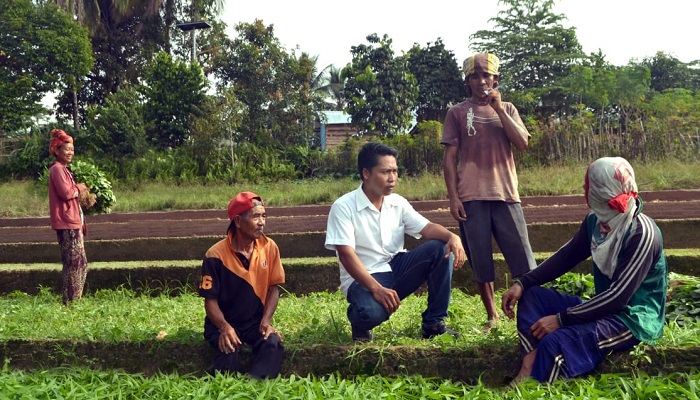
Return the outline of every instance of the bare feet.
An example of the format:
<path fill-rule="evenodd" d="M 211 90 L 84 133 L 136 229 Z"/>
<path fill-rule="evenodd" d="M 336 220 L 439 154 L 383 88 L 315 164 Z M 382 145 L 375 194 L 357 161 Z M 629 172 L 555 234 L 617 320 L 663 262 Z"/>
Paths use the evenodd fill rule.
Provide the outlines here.
<path fill-rule="evenodd" d="M 488 334 L 493 327 L 497 327 L 499 323 L 499 319 L 498 317 L 488 320 L 484 325 L 482 331 L 483 334 Z"/>

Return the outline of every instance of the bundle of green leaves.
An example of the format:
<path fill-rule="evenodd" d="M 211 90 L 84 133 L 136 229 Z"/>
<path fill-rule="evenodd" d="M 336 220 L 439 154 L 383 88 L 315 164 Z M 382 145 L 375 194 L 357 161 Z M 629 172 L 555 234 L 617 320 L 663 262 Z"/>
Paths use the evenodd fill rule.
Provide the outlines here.
<path fill-rule="evenodd" d="M 91 215 L 109 213 L 116 200 L 116 198 L 112 190 L 111 182 L 107 179 L 105 174 L 94 165 L 85 161 L 77 160 L 70 163 L 70 168 L 74 175 L 76 182 L 85 184 L 89 189 L 91 193 L 95 195 L 96 201 L 94 206 L 85 211 L 86 214 Z M 38 181 L 44 185 L 48 183 L 48 169 L 44 170 Z"/>

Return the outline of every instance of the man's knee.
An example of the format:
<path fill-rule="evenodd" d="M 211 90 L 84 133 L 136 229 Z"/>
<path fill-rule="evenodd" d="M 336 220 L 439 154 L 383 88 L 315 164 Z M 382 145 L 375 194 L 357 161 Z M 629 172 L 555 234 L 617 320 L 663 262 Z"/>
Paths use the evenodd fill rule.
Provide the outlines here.
<path fill-rule="evenodd" d="M 382 305 L 375 301 L 361 306 L 356 304 L 351 306 L 348 312 L 348 317 L 353 327 L 364 330 L 369 330 L 379 325 L 388 319 L 389 315 L 388 314 Z"/>
<path fill-rule="evenodd" d="M 259 351 L 276 352 L 283 353 L 284 350 L 281 339 L 277 334 L 270 334 L 267 339 L 264 339 L 260 342 Z"/>
<path fill-rule="evenodd" d="M 447 253 L 445 252 L 450 250 L 446 248 L 447 243 L 443 241 L 435 239 L 433 239 L 426 242 L 426 246 L 429 246 L 432 251 L 439 257 L 443 257 L 443 259 L 446 254 Z"/>
<path fill-rule="evenodd" d="M 213 373 L 217 372 L 226 373 L 241 372 L 240 360 L 238 351 L 226 354 L 219 352 L 215 358 L 212 368 Z"/>

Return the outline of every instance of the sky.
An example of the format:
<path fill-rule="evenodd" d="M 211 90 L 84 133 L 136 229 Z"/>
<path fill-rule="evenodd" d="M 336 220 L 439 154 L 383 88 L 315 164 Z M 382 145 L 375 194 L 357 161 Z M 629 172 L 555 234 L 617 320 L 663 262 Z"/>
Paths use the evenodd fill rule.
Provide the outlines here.
<path fill-rule="evenodd" d="M 473 52 L 469 48 L 469 36 L 479 30 L 491 29 L 495 26 L 488 21 L 505 8 L 498 5 L 498 0 L 401 2 L 394 0 L 355 0 L 348 2 L 268 0 L 260 2 L 226 0 L 221 18 L 228 26 L 228 37 L 237 37 L 233 27 L 240 22 L 252 22 L 258 18 L 266 25 L 273 25 L 275 35 L 289 51 L 294 50 L 298 56 L 302 51 L 317 57 L 319 70 L 331 64 L 341 68 L 351 61 L 350 47 L 367 43 L 366 36 L 375 33 L 382 37 L 385 33 L 391 40 L 395 56 L 407 51 L 416 43 L 423 47 L 441 37 L 446 49 L 453 52 L 459 64 Z M 568 17 L 560 23 L 566 28 L 575 27 L 578 40 L 587 55 L 602 50 L 607 61 L 618 66 L 626 65 L 631 59 L 641 60 L 655 55 L 657 51 L 663 51 L 686 63 L 700 59 L 700 47 L 698 43 L 698 14 L 689 9 L 696 9 L 694 0 L 555 0 L 553 12 Z"/>

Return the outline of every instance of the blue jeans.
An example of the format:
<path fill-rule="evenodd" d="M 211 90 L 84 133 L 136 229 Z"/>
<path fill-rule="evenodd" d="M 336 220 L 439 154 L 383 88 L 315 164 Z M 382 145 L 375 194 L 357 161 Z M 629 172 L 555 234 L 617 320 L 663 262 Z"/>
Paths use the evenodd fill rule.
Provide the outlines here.
<path fill-rule="evenodd" d="M 415 292 L 423 283 L 427 282 L 428 290 L 427 308 L 422 315 L 422 325 L 427 328 L 434 327 L 446 318 L 451 296 L 451 284 L 453 269 L 445 255 L 446 243 L 438 240 L 431 240 L 410 251 L 398 253 L 390 262 L 391 272 L 376 273 L 371 275 L 383 286 L 395 290 L 401 300 Z M 349 286 L 347 297 L 349 304 L 347 314 L 349 320 L 353 328 L 361 330 L 370 330 L 388 319 L 390 315 L 380 303 L 375 300 L 372 293 L 365 287 L 356 281 Z"/>

